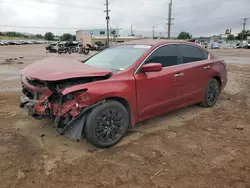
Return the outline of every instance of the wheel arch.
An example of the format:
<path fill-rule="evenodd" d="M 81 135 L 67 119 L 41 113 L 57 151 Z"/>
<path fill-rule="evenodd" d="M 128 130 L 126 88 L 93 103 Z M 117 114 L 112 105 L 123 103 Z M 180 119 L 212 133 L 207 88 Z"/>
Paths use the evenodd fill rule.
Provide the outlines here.
<path fill-rule="evenodd" d="M 116 97 L 115 96 L 111 97 L 105 98 L 105 100 L 114 100 L 122 104 L 126 109 L 129 115 L 129 116 L 130 120 L 129 118 L 130 128 L 132 125 L 132 110 L 128 101 L 122 97 Z"/>
<path fill-rule="evenodd" d="M 220 76 L 214 76 L 213 78 L 217 80 L 219 84 L 220 88 L 221 87 L 221 83 L 222 85 Z"/>

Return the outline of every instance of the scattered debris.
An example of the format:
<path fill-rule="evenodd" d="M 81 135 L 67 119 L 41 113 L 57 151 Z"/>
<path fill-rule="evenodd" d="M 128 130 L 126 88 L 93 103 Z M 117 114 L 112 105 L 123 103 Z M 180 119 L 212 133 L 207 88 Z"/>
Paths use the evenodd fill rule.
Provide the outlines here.
<path fill-rule="evenodd" d="M 3 61 L 5 62 L 0 63 L 0 64 L 5 65 L 15 64 L 15 63 L 19 64 L 23 64 L 23 62 L 22 61 L 18 61 L 18 58 L 8 58 Z M 23 57 L 18 57 L 21 59 L 23 59 Z M 27 61 L 26 59 L 25 61 Z"/>
<path fill-rule="evenodd" d="M 161 169 L 156 173 L 152 176 L 150 177 L 150 181 L 151 180 L 158 175 L 165 169 L 163 168 Z"/>
<path fill-rule="evenodd" d="M 14 63 L 13 59 L 5 59 L 3 63 L 0 63 L 4 65 L 5 64 L 13 64 Z"/>
<path fill-rule="evenodd" d="M 18 170 L 18 175 L 17 179 L 26 179 L 25 175 L 22 171 Z"/>
<path fill-rule="evenodd" d="M 40 137 L 44 137 L 46 135 L 42 134 L 41 133 Z"/>
<path fill-rule="evenodd" d="M 95 148 L 88 148 L 87 152 L 89 153 L 93 153 L 97 151 L 99 149 Z"/>
<path fill-rule="evenodd" d="M 241 124 L 238 124 L 238 126 L 237 124 L 235 128 L 239 130 L 243 130 L 244 128 L 245 127 Z"/>

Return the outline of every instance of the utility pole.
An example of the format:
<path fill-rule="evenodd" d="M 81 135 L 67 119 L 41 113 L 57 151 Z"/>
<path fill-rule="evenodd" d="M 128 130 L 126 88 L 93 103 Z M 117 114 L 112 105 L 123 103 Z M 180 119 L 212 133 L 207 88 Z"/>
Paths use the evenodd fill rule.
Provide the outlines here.
<path fill-rule="evenodd" d="M 109 46 L 109 22 L 110 18 L 109 15 L 109 11 L 110 11 L 108 7 L 109 3 L 109 0 L 106 0 L 106 5 L 105 3 L 106 9 L 104 12 L 106 12 L 106 18 L 107 32 L 107 46 Z"/>
<path fill-rule="evenodd" d="M 250 18 L 244 18 L 242 19 L 243 21 L 242 25 L 243 25 L 242 38 L 242 43 L 244 39 L 245 29 L 247 22 L 248 19 L 250 19 Z"/>
<path fill-rule="evenodd" d="M 133 36 L 133 25 L 131 23 L 131 36 Z"/>
<path fill-rule="evenodd" d="M 172 0 L 170 0 L 168 14 L 168 23 L 167 21 L 168 29 L 168 39 L 170 39 L 171 30 L 171 26 L 172 24 L 173 26 L 172 21 L 174 18 L 172 18 Z"/>
<path fill-rule="evenodd" d="M 152 26 L 152 37 L 154 40 L 155 31 L 154 30 L 155 26 Z"/>

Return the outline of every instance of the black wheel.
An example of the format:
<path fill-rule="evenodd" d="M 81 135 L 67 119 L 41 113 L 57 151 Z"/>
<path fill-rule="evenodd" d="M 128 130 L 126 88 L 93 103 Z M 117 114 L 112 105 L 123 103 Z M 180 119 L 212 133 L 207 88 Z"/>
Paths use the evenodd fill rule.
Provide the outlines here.
<path fill-rule="evenodd" d="M 86 122 L 85 131 L 86 140 L 93 145 L 100 148 L 108 148 L 115 145 L 116 144 L 120 141 L 127 131 L 129 127 L 130 121 L 129 119 L 129 115 L 125 107 L 120 103 L 116 101 L 112 100 L 110 100 L 96 107 L 88 114 Z"/>
<path fill-rule="evenodd" d="M 217 101 L 219 94 L 220 90 L 220 86 L 217 80 L 213 78 L 209 81 L 207 86 L 205 92 L 204 100 L 203 101 L 200 105 L 204 107 L 211 107 L 215 105 Z"/>
<path fill-rule="evenodd" d="M 83 52 L 85 55 L 89 54 L 90 49 L 89 51 L 89 49 L 84 49 Z"/>

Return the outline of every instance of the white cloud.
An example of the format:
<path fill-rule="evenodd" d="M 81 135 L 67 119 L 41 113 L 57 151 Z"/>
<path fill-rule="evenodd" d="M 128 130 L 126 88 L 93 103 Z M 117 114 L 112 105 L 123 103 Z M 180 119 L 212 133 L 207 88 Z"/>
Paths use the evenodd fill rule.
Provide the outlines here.
<path fill-rule="evenodd" d="M 16 28 L 4 26 L 0 26 L 0 30 L 11 30 L 35 33 L 44 33 L 47 31 L 51 31 L 57 34 L 61 34 L 65 32 L 69 32 L 74 33 L 76 29 L 106 28 L 106 23 L 104 9 L 105 0 L 73 0 L 69 1 L 63 0 L 4 0 L 0 0 L 0 10 L 1 14 L 0 21 L 0 25 L 24 26 L 33 27 L 44 27 L 49 29 L 35 28 Z M 249 9 L 250 5 L 250 0 L 229 0 L 225 1 L 219 0 L 173 0 L 173 10 L 174 24 L 172 27 L 172 35 L 176 35 L 182 30 L 190 32 L 195 36 L 218 34 L 227 29 L 233 29 L 233 32 L 240 31 L 242 27 L 240 19 L 244 17 L 250 17 Z M 122 28 L 122 33 L 130 34 L 130 27 L 133 23 L 133 28 L 135 33 L 141 33 L 151 35 L 152 31 L 152 25 L 156 26 L 155 31 L 157 35 L 160 31 L 163 35 L 167 35 L 167 27 L 166 25 L 168 13 L 168 0 L 159 0 L 155 1 L 145 0 L 135 0 L 131 1 L 123 0 L 110 0 L 110 14 L 112 26 Z M 53 28 L 73 28 L 71 29 L 51 29 Z"/>

